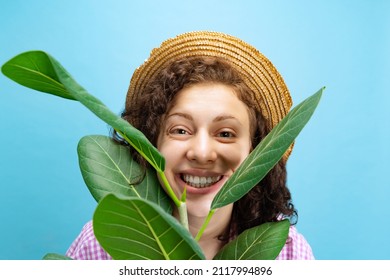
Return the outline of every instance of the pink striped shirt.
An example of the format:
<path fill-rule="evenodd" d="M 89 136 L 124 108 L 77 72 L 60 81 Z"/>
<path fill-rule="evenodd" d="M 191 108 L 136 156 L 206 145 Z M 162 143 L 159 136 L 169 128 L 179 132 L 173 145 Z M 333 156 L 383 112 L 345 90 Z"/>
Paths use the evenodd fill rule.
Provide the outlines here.
<path fill-rule="evenodd" d="M 89 221 L 83 228 L 80 234 L 72 244 L 66 253 L 67 256 L 74 259 L 85 260 L 112 260 L 111 256 L 107 254 L 97 241 L 93 232 L 92 221 Z M 295 227 L 291 225 L 288 238 L 285 245 L 278 256 L 276 260 L 310 260 L 314 259 L 311 247 L 302 235 L 298 233 Z"/>

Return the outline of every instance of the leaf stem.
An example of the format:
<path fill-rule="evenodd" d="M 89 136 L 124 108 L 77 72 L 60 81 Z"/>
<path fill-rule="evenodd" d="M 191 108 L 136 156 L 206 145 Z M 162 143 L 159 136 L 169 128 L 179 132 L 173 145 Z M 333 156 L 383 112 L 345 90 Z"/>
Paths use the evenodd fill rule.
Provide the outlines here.
<path fill-rule="evenodd" d="M 159 176 L 162 181 L 166 191 L 169 196 L 178 208 L 179 209 L 180 209 L 182 202 L 177 198 L 170 185 L 163 171 L 157 171 Z"/>
<path fill-rule="evenodd" d="M 188 216 L 186 203 L 184 203 L 182 202 L 180 206 L 178 208 L 180 222 L 182 226 L 188 230 L 189 230 Z"/>
<path fill-rule="evenodd" d="M 216 210 L 217 209 L 211 209 L 208 214 L 208 215 L 205 220 L 202 226 L 197 234 L 195 238 L 196 241 L 199 241 L 204 232 L 212 217 Z"/>
<path fill-rule="evenodd" d="M 183 227 L 189 230 L 188 218 L 187 207 L 185 201 L 186 196 L 184 192 L 182 199 L 183 200 L 179 200 L 174 193 L 164 173 L 165 172 L 162 172 L 158 171 L 159 176 L 162 181 L 167 192 L 177 207 L 179 215 L 179 221 Z"/>

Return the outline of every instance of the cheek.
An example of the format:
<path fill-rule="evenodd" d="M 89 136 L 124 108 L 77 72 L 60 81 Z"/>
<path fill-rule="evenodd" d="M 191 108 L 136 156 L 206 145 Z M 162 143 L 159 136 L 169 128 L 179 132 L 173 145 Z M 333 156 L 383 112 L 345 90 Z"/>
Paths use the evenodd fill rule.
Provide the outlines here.
<path fill-rule="evenodd" d="M 239 145 L 239 146 L 229 149 L 224 152 L 225 155 L 227 155 L 226 160 L 233 171 L 235 171 L 239 166 L 247 157 L 249 155 L 250 149 L 249 145 Z"/>
<path fill-rule="evenodd" d="M 167 162 L 169 158 L 175 158 L 178 153 L 177 152 L 179 149 L 180 151 L 180 145 L 176 144 L 175 145 L 172 141 L 168 141 L 164 140 L 165 141 L 161 141 L 157 146 L 157 148 L 162 155 L 163 155 Z"/>
<path fill-rule="evenodd" d="M 185 146 L 183 143 L 171 141 L 167 141 L 163 140 L 157 147 L 159 151 L 165 159 L 165 169 L 171 171 L 175 166 L 179 166 L 182 162 L 182 161 L 185 156 Z"/>
<path fill-rule="evenodd" d="M 170 150 L 169 142 L 166 141 L 165 136 L 160 134 L 157 139 L 157 143 L 156 147 L 159 151 L 164 157 L 166 159 L 167 159 L 167 155 L 168 157 L 171 153 L 169 152 Z"/>

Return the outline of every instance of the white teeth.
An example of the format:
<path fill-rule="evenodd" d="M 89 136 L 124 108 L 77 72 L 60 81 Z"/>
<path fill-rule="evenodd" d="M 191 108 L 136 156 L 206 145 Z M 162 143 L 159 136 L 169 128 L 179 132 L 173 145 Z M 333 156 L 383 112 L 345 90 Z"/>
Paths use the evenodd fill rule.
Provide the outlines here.
<path fill-rule="evenodd" d="M 183 174 L 182 177 L 183 181 L 184 181 L 189 185 L 196 188 L 201 188 L 208 187 L 217 182 L 222 178 L 222 176 L 204 177 L 196 176 L 185 174 Z"/>

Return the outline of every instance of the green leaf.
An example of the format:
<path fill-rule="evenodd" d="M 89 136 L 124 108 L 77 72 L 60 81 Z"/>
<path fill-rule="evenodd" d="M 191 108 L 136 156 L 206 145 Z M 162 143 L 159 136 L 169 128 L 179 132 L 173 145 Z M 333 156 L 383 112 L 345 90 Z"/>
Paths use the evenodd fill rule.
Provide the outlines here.
<path fill-rule="evenodd" d="M 159 152 L 140 131 L 136 129 L 127 122 L 112 112 L 98 99 L 91 95 L 75 81 L 67 71 L 63 68 L 61 64 L 48 54 L 41 51 L 33 51 L 20 54 L 4 64 L 2 68 L 3 73 L 9 78 L 22 85 L 40 91 L 53 94 L 62 97 L 79 101 L 101 119 L 122 134 L 129 143 L 157 170 L 162 172 L 165 168 L 165 160 Z"/>
<path fill-rule="evenodd" d="M 84 136 L 79 142 L 78 147 L 78 152 L 80 169 L 84 180 L 92 195 L 97 202 L 109 193 L 112 193 L 118 196 L 129 197 L 141 197 L 157 204 L 169 213 L 171 212 L 171 205 L 170 200 L 161 186 L 154 170 L 148 169 L 144 170 L 131 156 L 129 148 L 116 143 L 109 137 L 97 135 Z"/>
<path fill-rule="evenodd" d="M 72 258 L 62 255 L 54 253 L 49 253 L 47 254 L 41 259 L 46 260 L 72 260 Z"/>
<path fill-rule="evenodd" d="M 166 213 L 158 206 L 143 199 L 135 198 L 121 199 L 111 194 L 109 194 L 99 202 L 93 218 L 93 223 L 94 233 L 100 244 L 113 259 L 135 259 L 142 260 L 146 259 L 159 260 L 163 259 L 170 260 L 184 260 L 203 259 L 205 258 L 199 246 L 187 230 L 183 227 L 170 215 Z"/>
<path fill-rule="evenodd" d="M 215 197 L 211 205 L 211 209 L 216 209 L 237 201 L 247 193 L 259 182 L 260 182 L 282 157 L 311 117 L 317 106 L 321 97 L 324 87 L 316 93 L 305 100 L 288 113 L 260 143 L 251 153 L 229 179 Z"/>
<path fill-rule="evenodd" d="M 21 54 L 13 58 L 2 66 L 2 71 L 5 76 L 24 86 L 40 91 L 53 94 L 61 97 L 74 100 L 73 96 L 67 92 L 65 88 L 60 81 L 50 61 L 50 57 L 45 52 L 39 51 L 29 51 Z"/>
<path fill-rule="evenodd" d="M 256 227 L 248 229 L 238 236 L 235 240 L 224 246 L 218 254 L 213 258 L 216 260 L 274 260 L 279 254 L 286 242 L 288 235 L 290 223 L 287 219 L 280 222 L 276 222 L 266 223 Z"/>

